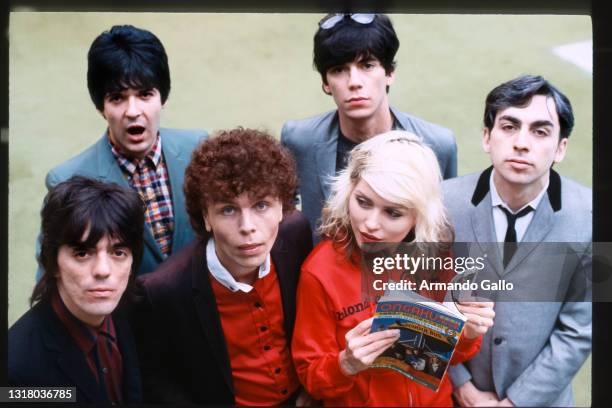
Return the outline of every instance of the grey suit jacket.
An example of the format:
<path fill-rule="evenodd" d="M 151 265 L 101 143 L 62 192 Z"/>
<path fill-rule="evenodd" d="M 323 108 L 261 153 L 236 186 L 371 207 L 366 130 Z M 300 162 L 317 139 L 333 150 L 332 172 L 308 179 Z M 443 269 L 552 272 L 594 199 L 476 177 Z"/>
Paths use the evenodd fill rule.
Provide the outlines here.
<path fill-rule="evenodd" d="M 199 141 L 207 137 L 207 133 L 203 131 L 170 129 L 160 128 L 159 132 L 162 142 L 162 150 L 170 181 L 174 219 L 174 229 L 172 239 L 172 253 L 177 251 L 193 240 L 195 236 L 185 209 L 185 201 L 183 191 L 184 174 L 191 157 L 191 153 Z M 103 136 L 94 144 L 76 156 L 52 169 L 46 176 L 45 186 L 49 189 L 75 175 L 80 175 L 118 184 L 129 189 L 129 185 L 112 154 L 106 131 Z M 138 271 L 139 275 L 153 271 L 164 259 L 163 255 L 156 242 L 150 229 L 145 224 L 144 239 L 145 243 L 143 257 Z"/>
<path fill-rule="evenodd" d="M 508 397 L 518 406 L 568 406 L 573 404 L 571 381 L 591 351 L 591 306 L 590 302 L 572 301 L 571 286 L 560 289 L 553 283 L 562 269 L 570 269 L 576 282 L 590 269 L 590 243 L 592 239 L 592 191 L 551 171 L 549 188 L 538 206 L 521 242 L 528 244 L 520 245 L 507 267 L 503 268 L 501 254 L 493 252 L 487 261 L 487 266 L 502 279 L 508 279 L 526 287 L 537 288 L 540 294 L 548 292 L 550 301 L 514 301 L 511 293 L 502 293 L 496 300 L 494 325 L 483 338 L 481 350 L 472 360 L 450 368 L 449 373 L 455 387 L 471 380 L 479 390 L 495 392 L 500 399 Z M 481 174 L 472 174 L 443 182 L 444 200 L 456 233 L 456 242 L 472 242 L 484 247 L 496 240 L 489 188 L 489 179 L 492 167 Z M 542 242 L 566 242 L 575 247 L 578 254 L 573 261 L 562 259 L 556 262 L 554 257 L 542 257 Z M 590 281 L 583 279 L 586 283 L 590 288 Z"/>
<path fill-rule="evenodd" d="M 333 110 L 307 119 L 295 121 L 289 121 L 284 124 L 281 134 L 281 143 L 291 151 L 296 159 L 299 179 L 302 211 L 309 221 L 316 241 L 318 241 L 316 227 L 323 207 L 330 194 L 329 180 L 335 173 L 337 146 L 339 135 L 339 120 L 337 110 Z M 455 177 L 457 172 L 457 149 L 455 139 L 451 131 L 443 127 L 399 111 L 392 107 L 391 111 L 402 128 L 421 137 L 426 144 L 433 150 L 437 157 L 443 177 L 448 178 Z"/>

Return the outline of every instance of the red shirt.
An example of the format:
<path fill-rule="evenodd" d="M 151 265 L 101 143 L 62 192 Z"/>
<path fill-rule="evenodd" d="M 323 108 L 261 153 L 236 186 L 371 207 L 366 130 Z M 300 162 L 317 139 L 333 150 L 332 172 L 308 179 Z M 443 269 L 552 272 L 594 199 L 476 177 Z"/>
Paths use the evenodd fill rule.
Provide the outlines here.
<path fill-rule="evenodd" d="M 256 279 L 250 292 L 237 291 L 233 292 L 218 282 L 213 276 L 209 275 L 221 321 L 231 365 L 236 405 L 272 405 L 282 402 L 291 396 L 299 386 L 285 334 L 281 293 L 275 268 L 272 262 L 270 271 L 265 277 Z"/>
<path fill-rule="evenodd" d="M 297 312 L 292 347 L 293 358 L 298 375 L 306 390 L 316 399 L 322 399 L 324 405 L 351 406 L 452 406 L 450 381 L 445 375 L 437 393 L 391 370 L 375 368 L 366 369 L 353 376 L 344 376 L 339 365 L 339 354 L 346 346 L 345 334 L 362 321 L 373 315 L 373 305 L 362 300 L 360 267 L 346 260 L 345 254 L 334 249 L 330 241 L 322 241 L 303 263 L 297 298 Z M 481 337 L 471 340 L 461 337 L 450 363 L 455 364 L 471 358 L 479 351 Z"/>

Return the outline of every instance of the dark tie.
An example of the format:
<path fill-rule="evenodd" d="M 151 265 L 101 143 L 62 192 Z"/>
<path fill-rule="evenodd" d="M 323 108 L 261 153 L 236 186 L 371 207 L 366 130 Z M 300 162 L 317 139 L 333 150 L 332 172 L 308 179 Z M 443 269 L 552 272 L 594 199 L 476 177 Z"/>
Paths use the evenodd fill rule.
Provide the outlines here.
<path fill-rule="evenodd" d="M 504 268 L 508 265 L 517 248 L 517 239 L 515 227 L 515 223 L 517 219 L 527 214 L 533 210 L 532 206 L 528 206 L 515 214 L 511 213 L 509 210 L 504 207 L 500 205 L 498 207 L 503 211 L 506 216 L 507 220 L 507 228 L 504 241 L 505 242 L 504 251 L 503 262 Z"/>

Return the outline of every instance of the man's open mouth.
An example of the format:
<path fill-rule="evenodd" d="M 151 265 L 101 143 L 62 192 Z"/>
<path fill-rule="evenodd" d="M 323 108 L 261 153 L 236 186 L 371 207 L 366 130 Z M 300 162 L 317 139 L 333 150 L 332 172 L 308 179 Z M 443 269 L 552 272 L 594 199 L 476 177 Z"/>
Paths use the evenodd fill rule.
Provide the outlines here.
<path fill-rule="evenodd" d="M 131 135 L 139 135 L 141 134 L 145 131 L 145 127 L 139 126 L 132 126 L 127 129 L 127 132 Z"/>

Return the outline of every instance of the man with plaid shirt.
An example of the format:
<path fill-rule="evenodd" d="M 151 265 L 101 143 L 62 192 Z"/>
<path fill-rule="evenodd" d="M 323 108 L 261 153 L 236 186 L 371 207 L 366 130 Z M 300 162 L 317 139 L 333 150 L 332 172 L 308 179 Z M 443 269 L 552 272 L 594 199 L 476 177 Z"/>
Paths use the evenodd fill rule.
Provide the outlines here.
<path fill-rule="evenodd" d="M 76 174 L 82 175 L 130 187 L 139 192 L 146 205 L 144 237 L 144 253 L 138 274 L 151 272 L 172 253 L 180 249 L 195 237 L 185 211 L 182 187 L 185 168 L 190 159 L 191 153 L 200 140 L 207 137 L 207 132 L 159 128 L 161 110 L 167 99 L 170 89 L 170 77 L 166 52 L 158 38 L 151 32 L 131 26 L 115 26 L 99 35 L 91 45 L 88 55 L 88 88 L 92 101 L 107 123 L 107 130 L 97 142 L 81 153 L 56 167 L 47 174 L 46 185 L 48 189 Z M 38 277 L 43 275 L 39 269 Z"/>

